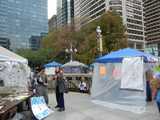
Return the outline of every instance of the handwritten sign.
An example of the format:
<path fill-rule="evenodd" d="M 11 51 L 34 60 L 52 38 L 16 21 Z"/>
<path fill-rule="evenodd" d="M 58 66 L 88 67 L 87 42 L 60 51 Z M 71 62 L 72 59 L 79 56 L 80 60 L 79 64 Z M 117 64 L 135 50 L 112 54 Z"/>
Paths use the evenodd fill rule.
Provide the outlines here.
<path fill-rule="evenodd" d="M 117 68 L 114 68 L 112 72 L 112 76 L 115 77 L 121 76 L 121 70 Z"/>
<path fill-rule="evenodd" d="M 45 118 L 51 114 L 52 113 L 54 112 L 52 110 L 48 108 L 47 103 L 46 105 L 45 101 L 43 97 L 32 97 L 31 100 L 31 105 L 32 111 L 35 117 L 39 120 L 41 120 Z"/>
<path fill-rule="evenodd" d="M 123 89 L 141 90 L 144 90 L 144 83 L 143 76 L 144 78 L 143 73 L 144 72 L 143 65 L 143 59 L 139 57 L 135 57 L 131 58 L 124 58 L 122 62 L 122 72 L 121 87 Z"/>
<path fill-rule="evenodd" d="M 100 76 L 105 76 L 107 74 L 107 70 L 105 66 L 101 65 L 100 64 L 100 69 L 99 70 Z"/>

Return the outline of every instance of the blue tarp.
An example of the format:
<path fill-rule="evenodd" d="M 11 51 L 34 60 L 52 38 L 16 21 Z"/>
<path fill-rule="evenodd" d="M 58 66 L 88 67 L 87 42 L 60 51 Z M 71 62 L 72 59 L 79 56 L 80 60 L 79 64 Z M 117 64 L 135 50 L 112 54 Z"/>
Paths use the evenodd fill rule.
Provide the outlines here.
<path fill-rule="evenodd" d="M 123 59 L 123 58 L 130 57 L 142 57 L 144 58 L 144 62 L 156 62 L 157 60 L 154 56 L 147 53 L 142 52 L 135 49 L 127 48 L 119 50 L 118 51 L 112 52 L 109 54 L 108 54 L 96 59 L 96 62 L 103 63 L 121 63 Z"/>
<path fill-rule="evenodd" d="M 44 65 L 45 68 L 50 67 L 59 67 L 63 65 L 57 62 L 54 61 L 50 63 Z"/>

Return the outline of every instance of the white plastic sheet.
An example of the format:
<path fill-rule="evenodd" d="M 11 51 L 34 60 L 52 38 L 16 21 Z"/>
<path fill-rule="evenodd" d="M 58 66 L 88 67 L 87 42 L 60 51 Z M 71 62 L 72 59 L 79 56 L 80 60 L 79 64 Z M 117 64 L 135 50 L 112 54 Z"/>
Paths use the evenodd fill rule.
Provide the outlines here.
<path fill-rule="evenodd" d="M 143 66 L 143 58 L 139 57 L 133 57 L 131 58 L 124 58 L 122 64 L 122 72 L 121 87 L 123 89 L 138 90 L 144 90 L 143 74 L 144 69 L 143 68 L 144 64 Z"/>
<path fill-rule="evenodd" d="M 121 89 L 122 68 L 122 64 L 120 63 L 109 63 L 103 64 L 99 63 L 95 63 L 94 66 L 94 70 L 92 83 L 91 96 L 94 103 L 100 104 L 104 106 L 107 106 L 111 108 L 115 108 L 136 113 L 141 113 L 145 111 L 145 107 L 146 103 L 145 98 L 146 100 L 146 90 L 142 91 L 133 90 Z M 102 76 L 100 74 L 100 66 L 105 66 L 106 68 L 106 74 Z M 144 81 L 143 88 L 145 88 L 145 83 Z"/>
<path fill-rule="evenodd" d="M 0 70 L 0 80 L 3 80 L 4 84 L 4 86 L 9 87 L 20 87 L 25 89 L 26 91 L 27 89 L 27 85 L 28 87 L 27 81 L 29 81 L 30 70 L 28 66 L 25 64 L 24 64 L 17 62 L 11 62 L 7 61 L 9 62 L 0 62 L 0 65 L 3 66 L 3 69 Z"/>

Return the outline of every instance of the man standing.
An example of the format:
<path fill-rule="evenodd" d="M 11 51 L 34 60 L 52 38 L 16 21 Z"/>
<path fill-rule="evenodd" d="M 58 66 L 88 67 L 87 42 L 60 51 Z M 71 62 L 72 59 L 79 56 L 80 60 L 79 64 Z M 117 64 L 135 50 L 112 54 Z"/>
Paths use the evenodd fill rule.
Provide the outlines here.
<path fill-rule="evenodd" d="M 60 111 L 60 112 L 65 110 L 64 101 L 64 95 L 65 89 L 65 85 L 63 77 L 63 69 L 59 68 L 58 72 L 56 69 L 56 81 L 55 85 L 56 89 L 56 94 L 57 106 L 54 108 L 59 108 L 58 111 Z"/>

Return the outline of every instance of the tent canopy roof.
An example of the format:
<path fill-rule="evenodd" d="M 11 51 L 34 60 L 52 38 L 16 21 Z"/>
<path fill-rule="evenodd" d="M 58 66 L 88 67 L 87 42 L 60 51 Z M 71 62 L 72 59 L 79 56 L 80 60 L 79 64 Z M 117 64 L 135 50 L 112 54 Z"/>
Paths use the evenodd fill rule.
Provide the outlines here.
<path fill-rule="evenodd" d="M 53 61 L 49 63 L 44 65 L 45 68 L 52 67 L 59 67 L 63 65 L 55 61 Z"/>
<path fill-rule="evenodd" d="M 77 61 L 71 61 L 69 62 L 64 64 L 62 67 L 86 67 L 88 66 L 84 64 Z"/>
<path fill-rule="evenodd" d="M 109 54 L 108 54 L 96 59 L 96 62 L 105 63 L 121 63 L 123 59 L 123 58 L 130 57 L 142 57 L 144 58 L 144 62 L 157 62 L 158 60 L 157 58 L 150 54 L 139 51 L 135 49 L 127 48 L 123 49 L 121 49 L 117 51 L 112 52 Z"/>
<path fill-rule="evenodd" d="M 0 47 L 0 60 L 5 61 L 14 61 L 27 64 L 28 62 L 28 60 L 18 55 L 13 52 L 9 51 L 8 49 L 4 48 L 1 46 Z"/>

